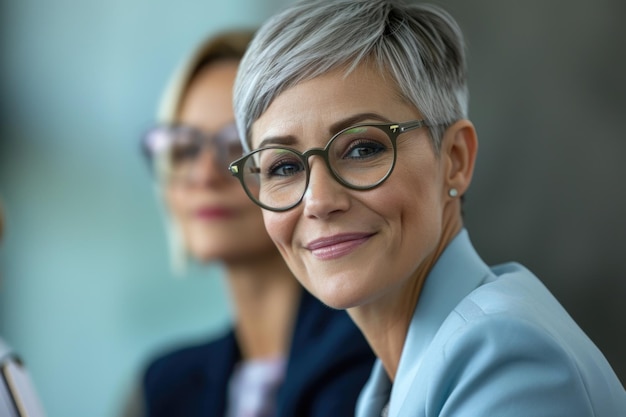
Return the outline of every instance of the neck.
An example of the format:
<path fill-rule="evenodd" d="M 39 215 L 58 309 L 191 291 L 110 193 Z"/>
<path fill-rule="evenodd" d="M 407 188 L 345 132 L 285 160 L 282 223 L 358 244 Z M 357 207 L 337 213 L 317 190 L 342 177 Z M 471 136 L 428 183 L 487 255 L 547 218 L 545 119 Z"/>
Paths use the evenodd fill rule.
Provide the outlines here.
<path fill-rule="evenodd" d="M 277 251 L 271 254 L 252 261 L 229 263 L 225 265 L 227 280 L 235 312 L 235 334 L 244 360 L 273 358 L 287 355 L 302 289 L 287 267 Z"/>
<path fill-rule="evenodd" d="M 389 293 L 371 303 L 351 308 L 348 312 L 353 320 L 361 330 L 376 355 L 380 360 L 392 382 L 395 378 L 408 330 L 422 289 L 428 275 L 436 262 L 449 243 L 463 227 L 460 215 L 456 221 L 444 223 L 440 240 L 432 253 L 428 255 L 406 283 L 393 290 Z"/>

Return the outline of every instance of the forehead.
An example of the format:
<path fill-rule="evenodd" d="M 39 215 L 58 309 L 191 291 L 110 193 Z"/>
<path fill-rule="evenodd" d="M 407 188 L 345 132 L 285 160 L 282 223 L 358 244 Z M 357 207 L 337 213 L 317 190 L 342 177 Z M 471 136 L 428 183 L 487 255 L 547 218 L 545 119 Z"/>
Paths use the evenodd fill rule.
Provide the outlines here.
<path fill-rule="evenodd" d="M 286 90 L 276 97 L 265 112 L 253 123 L 251 131 L 251 144 L 253 149 L 268 137 L 289 135 L 299 140 L 305 140 L 309 136 L 322 136 L 320 140 L 324 142 L 329 139 L 326 135 L 336 133 L 329 130 L 329 127 L 344 119 L 348 119 L 358 114 L 380 115 L 370 121 L 402 121 L 414 118 L 419 112 L 401 98 L 395 83 L 391 76 L 382 73 L 363 64 L 348 74 L 343 70 L 336 70 L 310 80 L 304 81 Z"/>
<path fill-rule="evenodd" d="M 180 98 L 178 108 L 177 121 L 210 131 L 214 131 L 234 119 L 232 107 L 232 91 L 238 65 L 237 61 L 231 60 L 221 60 L 210 63 L 201 69 L 193 76 Z"/>

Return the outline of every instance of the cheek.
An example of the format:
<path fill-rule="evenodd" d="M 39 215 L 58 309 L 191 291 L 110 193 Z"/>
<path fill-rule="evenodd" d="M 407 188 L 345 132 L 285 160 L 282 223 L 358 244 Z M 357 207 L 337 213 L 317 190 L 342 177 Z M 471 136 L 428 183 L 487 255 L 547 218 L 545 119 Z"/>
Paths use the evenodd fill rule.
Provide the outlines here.
<path fill-rule="evenodd" d="M 386 219 L 392 222 L 397 221 L 401 230 L 410 233 L 420 233 L 426 228 L 437 225 L 441 219 L 442 211 L 441 200 L 440 181 L 433 164 L 407 166 L 401 167 L 393 173 L 389 184 L 380 188 L 381 195 L 376 199 L 379 213 Z"/>
<path fill-rule="evenodd" d="M 288 214 L 282 213 L 276 213 L 264 210 L 263 213 L 264 224 L 268 234 L 281 251 L 286 247 L 290 246 L 293 227 L 292 229 Z"/>
<path fill-rule="evenodd" d="M 273 247 L 274 245 L 267 233 L 266 229 L 260 209 L 256 206 L 250 208 L 250 210 L 246 212 L 245 220 L 237 224 L 238 229 L 235 232 L 240 235 L 243 242 L 248 242 L 252 244 L 255 242 L 262 242 Z"/>
<path fill-rule="evenodd" d="M 292 268 L 296 267 L 299 260 L 296 252 L 297 248 L 297 242 L 295 242 L 295 230 L 298 218 L 297 209 L 286 213 L 276 213 L 264 210 L 263 213 L 265 227 L 270 237 L 288 265 Z"/>

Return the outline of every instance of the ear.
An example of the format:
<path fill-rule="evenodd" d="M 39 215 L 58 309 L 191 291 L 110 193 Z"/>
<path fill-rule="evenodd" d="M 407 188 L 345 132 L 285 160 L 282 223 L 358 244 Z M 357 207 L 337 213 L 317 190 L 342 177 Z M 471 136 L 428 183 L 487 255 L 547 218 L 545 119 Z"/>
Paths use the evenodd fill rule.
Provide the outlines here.
<path fill-rule="evenodd" d="M 447 191 L 453 188 L 457 190 L 459 196 L 463 195 L 470 185 L 474 169 L 478 145 L 476 131 L 472 123 L 469 120 L 463 119 L 456 122 L 447 129 L 442 140 L 441 156 L 444 169 L 444 184 L 447 196 Z"/>

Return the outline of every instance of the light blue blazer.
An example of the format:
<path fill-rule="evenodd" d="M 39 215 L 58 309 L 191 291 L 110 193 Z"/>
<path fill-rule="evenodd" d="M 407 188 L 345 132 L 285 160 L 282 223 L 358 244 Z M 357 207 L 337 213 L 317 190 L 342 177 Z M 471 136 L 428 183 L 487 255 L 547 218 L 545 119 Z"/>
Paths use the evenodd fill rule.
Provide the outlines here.
<path fill-rule="evenodd" d="M 480 258 L 471 245 L 467 231 L 463 229 L 446 249 L 426 280 L 409 328 L 393 386 L 379 360 L 375 364 L 368 382 L 362 392 L 357 405 L 356 417 L 380 417 L 383 412 L 390 417 L 592 417 L 626 417 L 626 391 L 603 355 L 538 279 L 520 264 L 512 263 L 490 268 Z"/>

